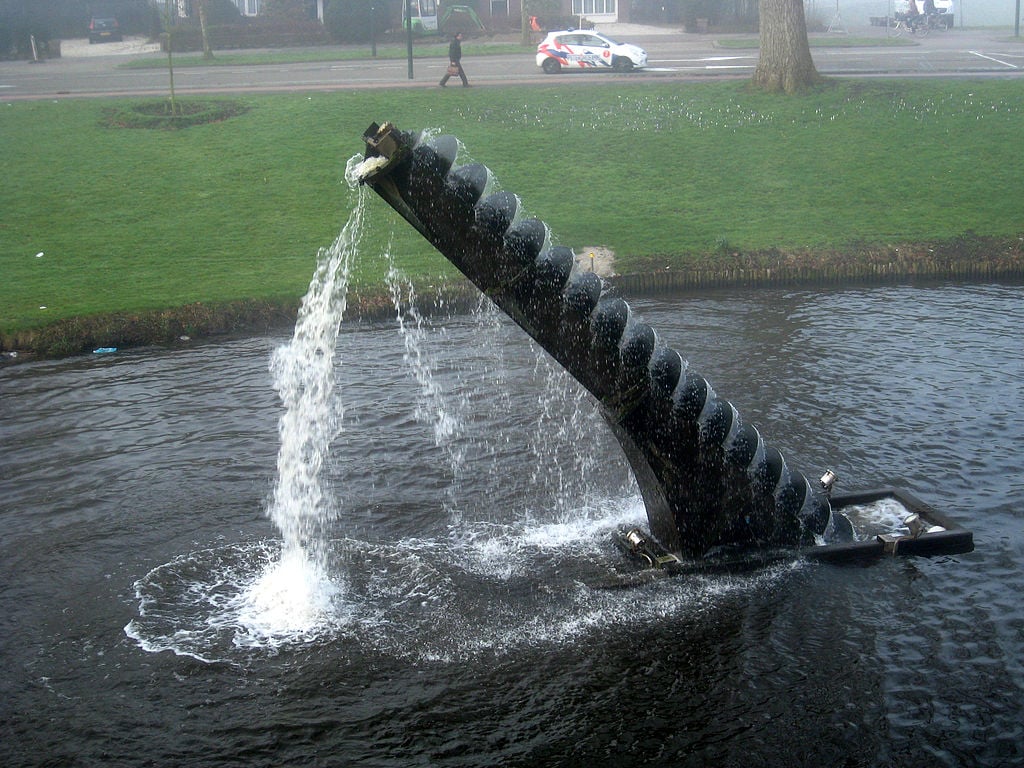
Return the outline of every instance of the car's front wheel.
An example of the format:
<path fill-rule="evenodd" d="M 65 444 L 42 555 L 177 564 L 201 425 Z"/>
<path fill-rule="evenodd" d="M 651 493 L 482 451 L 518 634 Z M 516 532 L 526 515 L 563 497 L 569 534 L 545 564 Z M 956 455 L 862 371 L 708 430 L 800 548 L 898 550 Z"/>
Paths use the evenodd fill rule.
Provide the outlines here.
<path fill-rule="evenodd" d="M 545 59 L 542 65 L 542 70 L 547 74 L 555 74 L 559 73 L 561 69 L 561 65 L 558 60 L 548 57 L 550 58 Z"/>
<path fill-rule="evenodd" d="M 616 57 L 613 63 L 613 69 L 617 72 L 621 72 L 623 73 L 632 71 L 634 67 L 633 61 L 627 57 Z"/>

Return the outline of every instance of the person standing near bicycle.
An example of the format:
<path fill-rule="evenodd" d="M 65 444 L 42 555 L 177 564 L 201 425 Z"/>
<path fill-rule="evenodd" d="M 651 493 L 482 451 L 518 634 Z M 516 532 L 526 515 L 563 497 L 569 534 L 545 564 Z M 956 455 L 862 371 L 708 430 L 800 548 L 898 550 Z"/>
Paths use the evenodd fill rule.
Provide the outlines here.
<path fill-rule="evenodd" d="M 916 4 L 916 0 L 908 0 L 908 8 L 904 15 L 905 22 L 910 29 L 914 30 L 921 20 L 921 14 Z"/>

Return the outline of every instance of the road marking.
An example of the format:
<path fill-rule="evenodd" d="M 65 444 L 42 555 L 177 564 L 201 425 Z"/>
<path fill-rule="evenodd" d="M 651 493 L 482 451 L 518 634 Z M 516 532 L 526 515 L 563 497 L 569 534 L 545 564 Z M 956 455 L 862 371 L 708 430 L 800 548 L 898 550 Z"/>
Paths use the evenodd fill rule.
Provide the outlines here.
<path fill-rule="evenodd" d="M 753 56 L 710 56 L 691 59 L 656 59 L 660 62 L 675 63 L 695 63 L 710 62 L 729 61 L 758 58 Z"/>
<path fill-rule="evenodd" d="M 716 65 L 673 67 L 649 67 L 638 70 L 640 72 L 691 72 L 708 71 L 731 70 L 748 70 L 754 68 L 755 64 L 737 64 L 733 65 Z"/>
<path fill-rule="evenodd" d="M 671 68 L 649 67 L 645 71 L 710 71 L 744 69 L 750 69 L 754 67 L 754 63 L 739 63 L 745 61 L 752 62 L 758 58 L 754 56 L 742 55 L 730 56 L 721 55 L 684 59 L 657 59 L 658 64 L 669 64 L 684 65 Z"/>
<path fill-rule="evenodd" d="M 978 57 L 992 61 L 1012 69 L 1019 69 L 1020 67 L 1016 65 L 991 56 L 986 55 L 976 51 L 969 51 L 970 54 Z"/>

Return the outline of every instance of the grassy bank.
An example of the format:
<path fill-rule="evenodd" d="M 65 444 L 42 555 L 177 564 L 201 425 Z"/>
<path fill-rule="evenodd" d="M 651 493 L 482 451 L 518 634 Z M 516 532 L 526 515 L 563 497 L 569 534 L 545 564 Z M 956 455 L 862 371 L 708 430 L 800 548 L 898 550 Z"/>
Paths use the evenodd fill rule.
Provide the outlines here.
<path fill-rule="evenodd" d="M 1020 146 L 1023 105 L 1020 81 L 845 81 L 814 95 L 782 99 L 749 93 L 742 83 L 661 84 L 641 81 L 619 85 L 581 76 L 572 85 L 261 96 L 241 97 L 250 111 L 223 122 L 176 131 L 104 128 L 104 111 L 121 103 L 98 100 L 0 103 L 6 173 L 0 195 L 0 334 L 8 345 L 62 319 L 249 301 L 292 306 L 308 284 L 317 250 L 331 243 L 354 205 L 356 193 L 343 182 L 345 161 L 361 150 L 360 135 L 371 121 L 391 120 L 403 128 L 427 127 L 459 135 L 474 159 L 488 164 L 504 187 L 520 194 L 529 212 L 547 221 L 560 242 L 578 248 L 602 245 L 614 250 L 619 273 L 736 264 L 765 265 L 797 257 L 833 258 L 960 241 L 968 231 L 1012 244 L 1024 231 L 1024 160 Z M 424 284 L 452 279 L 455 272 L 387 207 L 373 200 L 365 245 L 353 275 L 356 293 L 379 293 L 390 250 L 402 271 Z"/>

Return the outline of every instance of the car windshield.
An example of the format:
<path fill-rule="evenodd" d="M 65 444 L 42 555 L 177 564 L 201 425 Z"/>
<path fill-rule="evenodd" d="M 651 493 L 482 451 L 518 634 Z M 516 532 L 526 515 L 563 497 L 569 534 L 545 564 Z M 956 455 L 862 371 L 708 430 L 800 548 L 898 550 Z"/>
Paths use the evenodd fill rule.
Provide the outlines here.
<path fill-rule="evenodd" d="M 561 45 L 608 48 L 612 43 L 608 39 L 594 35 L 582 33 L 576 33 L 559 37 L 557 42 Z"/>

